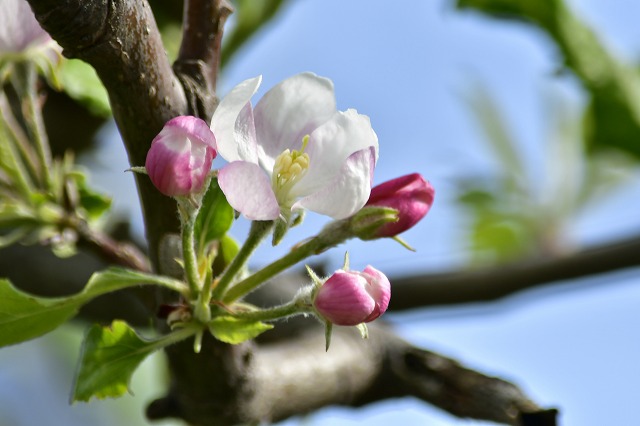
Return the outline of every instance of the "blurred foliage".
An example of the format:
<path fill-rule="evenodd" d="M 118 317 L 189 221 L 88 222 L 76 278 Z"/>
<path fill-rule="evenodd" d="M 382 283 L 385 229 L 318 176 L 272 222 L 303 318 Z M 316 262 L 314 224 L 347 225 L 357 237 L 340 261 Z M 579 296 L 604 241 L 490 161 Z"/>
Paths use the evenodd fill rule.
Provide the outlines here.
<path fill-rule="evenodd" d="M 635 163 L 627 156 L 606 152 L 589 153 L 585 150 L 578 117 L 571 113 L 572 108 L 556 98 L 550 98 L 545 105 L 549 125 L 544 144 L 544 159 L 529 174 L 521 158 L 522 144 L 511 135 L 507 124 L 508 120 L 501 112 L 496 102 L 482 86 L 476 85 L 466 99 L 495 161 L 497 173 L 493 176 L 459 180 L 459 201 L 471 215 L 470 243 L 473 250 L 472 263 L 487 263 L 511 261 L 526 256 L 542 256 L 558 254 L 570 249 L 572 243 L 568 235 L 569 225 L 579 212 L 598 197 L 610 191 L 625 181 Z"/>
<path fill-rule="evenodd" d="M 267 24 L 282 10 L 289 0 L 232 0 L 231 3 L 234 10 L 226 26 L 222 49 L 221 67 L 224 67 L 237 52 Z M 168 2 L 163 0 L 150 0 L 151 5 L 163 38 L 164 43 L 170 59 L 175 59 L 179 50 L 181 35 L 181 26 L 183 2 L 179 1 Z"/>
<path fill-rule="evenodd" d="M 72 98 L 88 109 L 94 115 L 105 118 L 111 116 L 111 110 L 107 93 L 93 68 L 83 61 L 73 59 L 62 61 L 59 72 L 60 76 L 62 89 Z"/>
<path fill-rule="evenodd" d="M 235 11 L 233 17 L 233 25 L 227 31 L 224 38 L 221 63 L 223 67 L 227 64 L 232 57 L 265 25 L 275 17 L 277 12 L 287 4 L 289 0 L 264 0 L 260 1 L 250 0 L 235 0 L 233 3 L 235 7 Z"/>
<path fill-rule="evenodd" d="M 587 145 L 591 150 L 601 150 L 605 148 L 615 148 L 631 154 L 640 160 L 640 75 L 637 70 L 618 61 L 603 45 L 596 34 L 570 10 L 562 0 L 541 1 L 537 0 L 457 0 L 456 4 L 459 9 L 470 9 L 492 16 L 505 19 L 513 19 L 532 23 L 549 36 L 564 57 L 564 65 L 579 78 L 590 97 L 590 103 L 584 117 L 584 132 Z"/>

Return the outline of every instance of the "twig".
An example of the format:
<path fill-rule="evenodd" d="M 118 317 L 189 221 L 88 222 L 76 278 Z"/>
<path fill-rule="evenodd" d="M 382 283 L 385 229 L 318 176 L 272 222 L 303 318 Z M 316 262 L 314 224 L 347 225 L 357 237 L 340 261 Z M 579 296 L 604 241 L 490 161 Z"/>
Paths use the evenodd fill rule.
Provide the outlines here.
<path fill-rule="evenodd" d="M 640 235 L 632 238 L 589 248 L 560 257 L 529 259 L 516 263 L 460 272 L 453 272 L 438 274 L 426 274 L 392 279 L 393 292 L 389 309 L 399 310 L 431 306 L 458 304 L 495 300 L 529 288 L 556 283 L 560 281 L 589 276 L 627 268 L 640 266 Z"/>
<path fill-rule="evenodd" d="M 224 24 L 233 9 L 227 0 L 184 0 L 183 27 L 183 37 L 178 57 L 173 66 L 175 72 L 185 88 L 191 113 L 208 121 L 212 115 L 217 103 L 215 92 L 218 72 L 220 66 L 221 46 Z"/>

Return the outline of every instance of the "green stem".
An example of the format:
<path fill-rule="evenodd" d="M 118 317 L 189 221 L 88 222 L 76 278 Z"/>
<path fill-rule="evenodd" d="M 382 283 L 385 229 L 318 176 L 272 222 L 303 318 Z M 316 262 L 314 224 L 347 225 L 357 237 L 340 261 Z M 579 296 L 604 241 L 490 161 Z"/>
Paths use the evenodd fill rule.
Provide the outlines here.
<path fill-rule="evenodd" d="M 4 94 L 0 92 L 0 129 L 4 128 L 8 136 L 8 140 L 13 142 L 13 146 L 15 147 L 25 167 L 31 182 L 38 182 L 39 178 L 39 172 L 34 159 L 35 154 L 32 150 L 27 138 L 15 117 L 7 100 Z"/>
<path fill-rule="evenodd" d="M 151 345 L 152 350 L 157 350 L 184 340 L 196 334 L 199 330 L 198 328 L 191 326 L 187 326 L 187 327 L 176 330 L 154 341 Z"/>
<path fill-rule="evenodd" d="M 274 221 L 253 221 L 247 239 L 238 253 L 223 273 L 218 282 L 213 294 L 213 298 L 218 300 L 222 297 L 230 284 L 237 274 L 244 266 L 252 254 L 262 241 L 270 232 L 274 225 Z"/>
<path fill-rule="evenodd" d="M 224 304 L 229 304 L 256 289 L 263 283 L 274 276 L 306 258 L 320 253 L 345 241 L 354 236 L 351 230 L 350 223 L 350 218 L 330 223 L 316 236 L 296 247 L 283 257 L 275 261 L 248 277 L 234 285 L 224 296 L 222 300 Z"/>
<path fill-rule="evenodd" d="M 167 277 L 150 275 L 150 280 L 148 281 L 152 284 L 155 284 L 177 292 L 184 296 L 186 299 L 190 295 L 190 290 L 182 281 L 174 279 Z"/>
<path fill-rule="evenodd" d="M 35 145 L 36 151 L 40 165 L 41 176 L 43 187 L 50 190 L 52 184 L 50 175 L 51 165 L 51 153 L 42 115 L 42 111 L 37 99 L 37 81 L 38 76 L 35 64 L 29 62 L 24 64 L 24 73 L 23 77 L 18 79 L 18 83 L 21 87 L 18 88 L 18 92 L 22 98 L 22 108 L 26 126 L 30 136 Z"/>
<path fill-rule="evenodd" d="M 198 270 L 197 257 L 195 252 L 194 235 L 194 231 L 197 214 L 197 210 L 185 204 L 190 202 L 188 200 L 182 201 L 178 199 L 178 207 L 180 212 L 182 224 L 181 230 L 183 259 L 186 278 L 191 292 L 191 297 L 194 298 L 200 293 L 201 283 Z"/>
<path fill-rule="evenodd" d="M 294 301 L 278 306 L 270 308 L 252 311 L 238 312 L 233 314 L 234 318 L 256 321 L 272 321 L 296 315 L 312 312 L 313 310 L 310 304 L 295 299 Z"/>

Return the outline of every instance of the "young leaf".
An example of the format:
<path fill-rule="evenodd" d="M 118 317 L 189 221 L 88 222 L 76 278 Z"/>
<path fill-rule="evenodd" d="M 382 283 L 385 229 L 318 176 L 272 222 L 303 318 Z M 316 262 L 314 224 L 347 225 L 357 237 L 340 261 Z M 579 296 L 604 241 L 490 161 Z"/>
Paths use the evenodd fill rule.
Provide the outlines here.
<path fill-rule="evenodd" d="M 102 194 L 91 189 L 87 181 L 87 176 L 83 173 L 77 170 L 72 173 L 72 176 L 79 192 L 79 201 L 80 205 L 85 211 L 89 221 L 97 220 L 110 209 L 112 202 L 111 197 Z"/>
<path fill-rule="evenodd" d="M 35 297 L 21 291 L 12 286 L 8 280 L 0 280 L 0 347 L 14 344 L 41 336 L 53 330 L 76 314 L 78 309 L 79 305 L 73 298 L 58 298 L 52 299 Z"/>
<path fill-rule="evenodd" d="M 74 316 L 81 306 L 97 296 L 118 290 L 138 285 L 155 284 L 167 287 L 180 292 L 186 291 L 186 287 L 182 282 L 165 277 L 142 273 L 121 268 L 110 268 L 104 271 L 94 273 L 83 291 L 73 296 L 61 298 L 49 298 L 37 297 L 23 292 L 13 287 L 9 281 L 0 279 L 0 347 L 18 343 L 41 336 L 53 330 Z"/>
<path fill-rule="evenodd" d="M 228 235 L 224 235 L 219 241 L 218 254 L 214 260 L 212 271 L 215 276 L 216 276 L 222 273 L 228 265 L 234 259 L 237 254 L 239 250 L 239 245 L 233 238 Z"/>
<path fill-rule="evenodd" d="M 85 106 L 95 115 L 101 117 L 106 118 L 111 115 L 111 110 L 107 93 L 95 71 L 90 65 L 80 60 L 65 60 L 60 69 L 60 73 L 63 89 L 69 96 Z"/>
<path fill-rule="evenodd" d="M 133 374 L 141 362 L 152 352 L 170 344 L 175 343 L 188 337 L 194 333 L 194 329 L 182 329 L 156 340 L 147 340 L 142 338 L 123 321 L 114 321 L 110 327 L 103 327 L 95 324 L 87 334 L 84 341 L 78 370 L 74 382 L 72 401 L 89 401 L 93 396 L 100 399 L 108 397 L 119 397 L 129 390 L 129 384 Z"/>
<path fill-rule="evenodd" d="M 233 222 L 234 216 L 233 208 L 228 203 L 218 184 L 217 179 L 211 179 L 210 185 L 202 201 L 202 206 L 197 217 L 194 230 L 197 240 L 197 249 L 198 253 L 202 254 L 206 248 L 207 244 L 224 236 L 231 226 Z"/>
<path fill-rule="evenodd" d="M 210 331 L 214 337 L 223 342 L 231 344 L 238 344 L 256 337 L 262 333 L 273 328 L 273 325 L 264 323 L 259 321 L 239 319 L 231 317 L 216 317 L 208 323 Z"/>

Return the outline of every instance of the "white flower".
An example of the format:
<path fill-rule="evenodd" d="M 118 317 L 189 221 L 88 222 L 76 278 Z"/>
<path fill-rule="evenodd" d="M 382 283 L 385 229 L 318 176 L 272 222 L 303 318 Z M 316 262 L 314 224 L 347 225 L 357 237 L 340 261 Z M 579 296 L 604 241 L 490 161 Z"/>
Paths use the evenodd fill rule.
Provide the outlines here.
<path fill-rule="evenodd" d="M 0 54 L 5 53 L 19 53 L 31 48 L 44 46 L 53 43 L 50 36 L 41 27 L 37 21 L 27 1 L 25 0 L 0 0 Z"/>
<path fill-rule="evenodd" d="M 369 197 L 374 169 L 378 154 L 378 139 L 370 124 L 369 118 L 351 109 L 343 112 L 337 111 L 332 81 L 309 73 L 301 73 L 285 80 L 269 90 L 253 109 L 250 100 L 260 85 L 261 77 L 246 80 L 234 88 L 220 103 L 212 118 L 211 128 L 216 136 L 218 153 L 230 163 L 219 172 L 219 184 L 232 207 L 251 220 L 274 220 L 281 217 L 288 222 L 293 211 L 307 209 L 338 219 L 350 216 L 363 207 Z"/>

